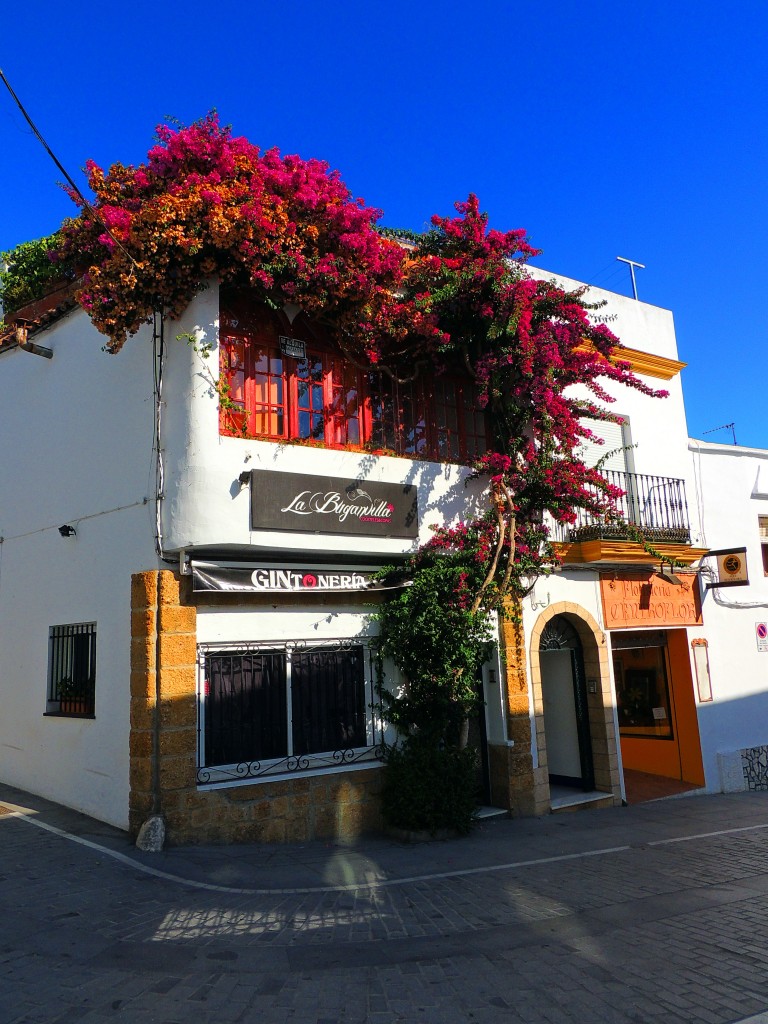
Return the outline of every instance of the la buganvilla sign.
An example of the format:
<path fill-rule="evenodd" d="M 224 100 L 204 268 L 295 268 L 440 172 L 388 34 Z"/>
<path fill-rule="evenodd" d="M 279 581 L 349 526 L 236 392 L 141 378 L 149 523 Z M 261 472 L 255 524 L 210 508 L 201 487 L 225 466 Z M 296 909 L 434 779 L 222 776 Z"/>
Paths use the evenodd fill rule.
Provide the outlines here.
<path fill-rule="evenodd" d="M 346 497 L 338 492 L 320 492 L 307 489 L 297 494 L 288 506 L 282 509 L 282 513 L 291 513 L 302 516 L 317 514 L 322 515 L 326 514 L 338 517 L 339 522 L 343 523 L 349 516 L 358 517 L 361 522 L 376 522 L 391 523 L 394 506 L 387 501 L 371 502 L 370 497 L 366 492 L 357 492 L 353 497 L 347 494 Z M 358 501 L 361 497 L 363 502 Z"/>
<path fill-rule="evenodd" d="M 415 538 L 418 534 L 417 487 L 409 484 L 404 485 L 376 482 L 358 479 L 354 480 L 253 470 L 251 474 L 251 529 L 388 537 Z"/>

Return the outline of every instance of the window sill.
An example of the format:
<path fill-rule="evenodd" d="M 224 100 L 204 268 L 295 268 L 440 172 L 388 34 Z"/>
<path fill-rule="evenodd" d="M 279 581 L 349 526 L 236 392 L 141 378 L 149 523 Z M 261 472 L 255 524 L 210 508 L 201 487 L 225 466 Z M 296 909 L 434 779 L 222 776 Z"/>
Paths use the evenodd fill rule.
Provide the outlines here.
<path fill-rule="evenodd" d="M 45 717 L 77 719 L 95 720 L 95 712 L 85 712 L 81 713 L 75 712 L 47 711 L 43 713 Z"/>

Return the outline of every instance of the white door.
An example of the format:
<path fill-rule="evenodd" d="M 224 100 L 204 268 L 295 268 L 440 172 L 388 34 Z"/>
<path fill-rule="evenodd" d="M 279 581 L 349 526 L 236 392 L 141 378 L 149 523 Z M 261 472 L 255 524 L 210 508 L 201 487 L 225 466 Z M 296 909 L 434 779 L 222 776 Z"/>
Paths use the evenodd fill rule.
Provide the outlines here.
<path fill-rule="evenodd" d="M 568 649 L 542 652 L 541 659 L 545 736 L 549 774 L 567 779 L 581 780 L 582 775 L 572 665 L 572 652 Z"/>

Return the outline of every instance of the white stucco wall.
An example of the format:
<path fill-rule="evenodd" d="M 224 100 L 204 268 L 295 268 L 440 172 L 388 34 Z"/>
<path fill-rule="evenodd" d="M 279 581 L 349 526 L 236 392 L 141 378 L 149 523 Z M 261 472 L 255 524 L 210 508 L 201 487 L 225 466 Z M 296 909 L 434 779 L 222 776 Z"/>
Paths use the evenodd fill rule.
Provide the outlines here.
<path fill-rule="evenodd" d="M 469 480 L 469 469 L 435 463 L 219 436 L 218 397 L 212 385 L 218 380 L 218 288 L 213 282 L 185 312 L 183 331 L 197 331 L 201 341 L 212 347 L 207 359 L 189 345 L 170 339 L 166 369 L 164 428 L 167 480 L 163 527 L 166 551 L 207 547 L 235 549 L 239 557 L 260 557 L 269 552 L 317 552 L 331 555 L 374 554 L 384 558 L 412 551 L 431 536 L 430 526 L 454 522 L 469 516 L 482 500 L 483 485 Z M 250 469 L 415 485 L 418 489 L 419 539 L 414 541 L 392 538 L 378 539 L 250 529 L 250 490 L 237 482 L 241 473 Z"/>
<path fill-rule="evenodd" d="M 602 382 L 605 391 L 615 400 L 607 406 L 611 412 L 628 420 L 632 447 L 626 456 L 629 470 L 637 474 L 684 479 L 693 544 L 698 545 L 702 537 L 693 495 L 693 481 L 687 449 L 688 434 L 683 394 L 684 369 L 668 381 L 645 374 L 637 374 L 644 383 L 654 390 L 669 392 L 665 398 L 648 397 L 636 390 L 611 382 Z M 679 359 L 672 311 L 599 288 L 589 287 L 585 296 L 586 302 L 601 304 L 591 315 L 594 322 L 605 322 L 611 331 L 628 348 L 674 360 Z M 558 285 L 572 290 L 582 287 L 580 282 L 536 268 L 528 268 L 535 277 L 557 280 Z M 587 389 L 573 389 L 573 394 L 587 396 Z"/>
<path fill-rule="evenodd" d="M 708 787 L 720 789 L 718 755 L 727 755 L 737 750 L 768 745 L 768 654 L 757 650 L 756 623 L 768 621 L 768 578 L 763 573 L 758 516 L 768 516 L 768 451 L 690 440 L 690 456 L 696 480 L 696 494 L 702 513 L 706 546 L 714 550 L 745 547 L 750 585 L 703 591 L 703 608 L 712 682 L 713 702 L 699 705 L 700 728 Z M 716 570 L 716 559 L 704 559 L 702 565 Z M 703 573 L 703 582 L 713 578 Z"/>
<path fill-rule="evenodd" d="M 0 780 L 66 804 L 122 827 L 127 824 L 130 642 L 130 573 L 158 566 L 153 543 L 154 503 L 152 365 L 150 339 L 145 331 L 115 357 L 100 351 L 104 340 L 80 311 L 68 315 L 34 339 L 54 351 L 51 361 L 14 348 L 0 355 L 2 456 L 0 466 Z M 94 720 L 46 716 L 49 626 L 96 622 L 96 704 Z M 62 538 L 57 530 L 62 523 L 76 527 L 76 537 Z"/>
<path fill-rule="evenodd" d="M 163 513 L 164 545 L 169 552 L 192 547 L 234 547 L 257 556 L 264 551 L 316 550 L 331 554 L 355 552 L 397 555 L 414 549 L 431 535 L 430 525 L 457 521 L 468 515 L 483 493 L 480 484 L 468 483 L 469 470 L 428 462 L 385 457 L 220 436 L 218 428 L 218 399 L 213 386 L 218 379 L 218 286 L 213 282 L 186 310 L 182 324 L 169 327 L 165 381 L 164 431 L 167 485 Z M 250 469 L 413 484 L 418 487 L 420 534 L 418 544 L 395 539 L 372 541 L 324 536 L 313 541 L 306 535 L 250 530 L 248 488 L 237 483 L 240 473 Z M 668 398 L 651 398 L 633 389 L 607 383 L 606 390 L 617 399 L 610 410 L 629 419 L 632 443 L 631 462 L 635 473 L 685 479 L 694 545 L 699 542 L 700 532 L 692 500 L 692 477 L 680 374 L 667 381 L 647 376 L 640 378 L 652 388 L 669 391 Z M 628 346 L 674 359 L 678 356 L 671 312 L 599 289 L 590 289 L 589 299 L 606 304 L 596 315 L 617 317 L 609 326 Z M 206 359 L 191 346 L 175 340 L 174 334 L 194 331 L 211 349 Z M 559 278 L 569 287 L 579 283 Z"/>
<path fill-rule="evenodd" d="M 591 314 L 594 323 L 604 322 L 626 347 L 674 359 L 678 358 L 673 315 L 671 311 L 624 295 L 594 286 L 588 286 L 584 297 L 586 302 L 601 305 Z M 543 269 L 529 266 L 528 270 L 534 278 L 555 280 L 559 286 L 569 291 L 585 288 L 584 283 Z"/>

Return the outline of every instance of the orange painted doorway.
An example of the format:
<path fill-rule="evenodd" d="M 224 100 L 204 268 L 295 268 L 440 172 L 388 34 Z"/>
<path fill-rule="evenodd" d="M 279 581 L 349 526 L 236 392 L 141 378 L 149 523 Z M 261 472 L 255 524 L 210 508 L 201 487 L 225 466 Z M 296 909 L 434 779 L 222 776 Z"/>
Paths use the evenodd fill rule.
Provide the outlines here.
<path fill-rule="evenodd" d="M 697 715 L 686 633 L 685 629 L 654 631 L 611 631 L 622 763 L 625 768 L 700 785 L 704 785 L 704 777 Z"/>

